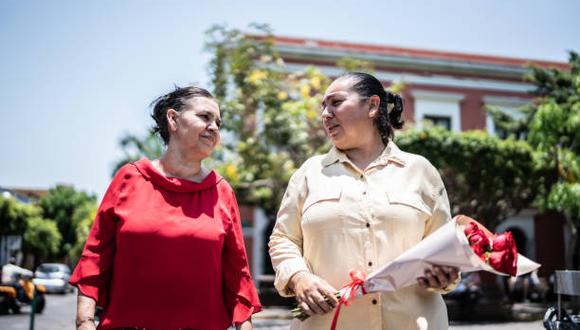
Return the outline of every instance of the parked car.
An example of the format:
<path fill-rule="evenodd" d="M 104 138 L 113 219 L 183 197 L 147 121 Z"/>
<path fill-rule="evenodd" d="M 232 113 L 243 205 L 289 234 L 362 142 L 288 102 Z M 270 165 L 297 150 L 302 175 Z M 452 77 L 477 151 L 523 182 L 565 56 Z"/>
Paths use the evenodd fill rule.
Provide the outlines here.
<path fill-rule="evenodd" d="M 39 284 L 45 287 L 47 292 L 56 293 L 65 293 L 73 291 L 73 287 L 68 283 L 71 273 L 70 269 L 67 265 L 63 264 L 55 263 L 46 263 L 41 265 L 36 269 L 34 281 L 33 279 L 34 284 Z"/>

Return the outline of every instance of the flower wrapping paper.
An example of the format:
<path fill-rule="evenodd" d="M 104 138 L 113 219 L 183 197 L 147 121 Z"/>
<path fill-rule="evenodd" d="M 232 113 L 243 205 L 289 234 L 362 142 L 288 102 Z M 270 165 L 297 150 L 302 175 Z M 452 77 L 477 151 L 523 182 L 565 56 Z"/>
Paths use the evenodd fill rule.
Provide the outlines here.
<path fill-rule="evenodd" d="M 468 222 L 475 221 L 489 237 L 494 234 L 476 221 L 466 216 L 458 215 L 449 222 L 392 261 L 367 276 L 364 285 L 365 293 L 394 291 L 417 283 L 417 277 L 422 276 L 425 270 L 435 265 L 453 266 L 458 268 L 461 272 L 486 271 L 500 275 L 509 276 L 509 275 L 495 270 L 488 264 L 481 260 L 479 256 L 473 251 L 463 229 Z M 517 264 L 517 276 L 531 272 L 541 265 L 518 253 Z M 347 288 L 343 288 L 339 294 L 356 298 L 362 296 L 362 288 L 357 288 L 353 293 Z"/>

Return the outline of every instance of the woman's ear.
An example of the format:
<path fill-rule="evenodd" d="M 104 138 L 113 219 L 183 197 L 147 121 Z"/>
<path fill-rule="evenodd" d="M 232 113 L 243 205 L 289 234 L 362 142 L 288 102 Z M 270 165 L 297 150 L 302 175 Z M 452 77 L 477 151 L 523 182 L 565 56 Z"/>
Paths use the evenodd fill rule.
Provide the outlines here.
<path fill-rule="evenodd" d="M 166 117 L 168 125 L 169 131 L 173 131 L 173 132 L 177 130 L 177 122 L 178 112 L 175 110 L 171 108 L 169 109 L 168 109 L 166 113 Z"/>
<path fill-rule="evenodd" d="M 370 97 L 368 102 L 369 106 L 369 118 L 374 118 L 379 115 L 380 97 L 376 95 L 374 95 Z"/>

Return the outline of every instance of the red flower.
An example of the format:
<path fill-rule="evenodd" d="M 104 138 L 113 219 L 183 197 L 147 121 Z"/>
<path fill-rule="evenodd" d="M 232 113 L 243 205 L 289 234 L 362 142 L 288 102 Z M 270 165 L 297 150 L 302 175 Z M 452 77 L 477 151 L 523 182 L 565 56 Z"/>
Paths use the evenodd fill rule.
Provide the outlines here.
<path fill-rule="evenodd" d="M 470 244 L 474 250 L 477 245 L 478 249 L 478 250 L 489 251 L 491 250 L 491 241 L 483 231 L 478 229 L 478 230 L 472 233 L 468 238 Z M 476 251 L 477 255 L 481 255 L 481 254 Z"/>
<path fill-rule="evenodd" d="M 476 223 L 472 221 L 471 221 L 465 225 L 464 232 L 465 236 L 469 238 L 470 235 L 475 232 L 479 230 L 479 229 Z"/>
<path fill-rule="evenodd" d="M 516 245 L 512 235 L 511 232 L 505 232 L 505 233 L 498 235 L 494 238 L 493 239 L 493 243 L 492 245 L 493 251 L 514 250 Z"/>
<path fill-rule="evenodd" d="M 465 225 L 464 232 L 473 251 L 482 261 L 487 263 L 496 270 L 510 275 L 515 276 L 517 272 L 517 249 L 512 234 L 509 232 L 493 236 L 491 240 L 483 230 L 479 227 L 477 223 L 471 221 Z"/>
<path fill-rule="evenodd" d="M 476 254 L 477 255 L 483 260 L 485 260 L 481 257 L 484 256 L 486 251 L 484 249 L 481 245 L 476 244 L 471 246 L 472 249 Z"/>
<path fill-rule="evenodd" d="M 490 265 L 496 270 L 510 275 L 515 276 L 517 272 L 517 250 L 514 254 L 514 250 L 505 250 L 501 251 L 497 251 L 491 252 L 488 260 Z"/>

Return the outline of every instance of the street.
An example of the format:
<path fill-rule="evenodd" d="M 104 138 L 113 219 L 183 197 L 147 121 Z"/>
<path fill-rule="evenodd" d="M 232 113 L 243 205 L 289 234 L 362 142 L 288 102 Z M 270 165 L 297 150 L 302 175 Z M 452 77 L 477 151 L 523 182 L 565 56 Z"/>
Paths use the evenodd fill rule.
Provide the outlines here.
<path fill-rule="evenodd" d="M 41 314 L 37 314 L 35 318 L 35 329 L 40 330 L 74 330 L 74 320 L 75 314 L 76 294 L 56 295 L 46 295 L 47 303 L 45 311 Z M 288 329 L 290 322 L 287 318 L 288 311 L 282 310 L 267 310 L 254 317 L 254 328 L 265 330 L 283 330 Z M 454 330 L 514 330 L 543 329 L 541 320 L 531 322 L 505 323 L 481 324 L 452 324 L 449 329 Z M 22 314 L 16 315 L 0 315 L 0 330 L 24 330 L 29 329 L 30 311 L 30 307 L 23 307 Z"/>
<path fill-rule="evenodd" d="M 75 330 L 74 323 L 76 299 L 76 294 L 69 294 L 64 295 L 54 294 L 46 295 L 46 307 L 42 314 L 35 314 L 35 325 L 34 329 L 51 330 Z M 5 330 L 24 330 L 29 329 L 30 323 L 30 307 L 26 306 L 22 308 L 22 313 L 17 315 L 12 314 L 6 315 L 0 315 L 0 329 Z"/>

